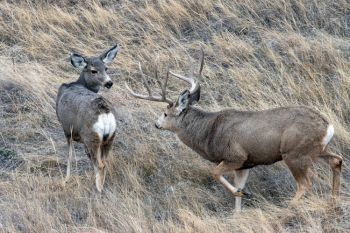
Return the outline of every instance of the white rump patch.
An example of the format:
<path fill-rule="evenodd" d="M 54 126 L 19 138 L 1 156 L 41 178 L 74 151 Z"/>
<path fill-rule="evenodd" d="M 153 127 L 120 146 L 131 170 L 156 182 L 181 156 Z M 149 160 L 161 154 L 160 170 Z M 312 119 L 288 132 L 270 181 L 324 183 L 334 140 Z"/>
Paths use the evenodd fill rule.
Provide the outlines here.
<path fill-rule="evenodd" d="M 328 126 L 326 134 L 322 140 L 322 145 L 324 145 L 324 149 L 326 147 L 332 138 L 334 134 L 334 128 L 332 124 L 328 124 L 330 125 Z"/>
<path fill-rule="evenodd" d="M 111 113 L 104 113 L 100 115 L 99 114 L 97 122 L 93 125 L 93 127 L 94 131 L 98 134 L 101 141 L 103 140 L 104 135 L 108 135 L 108 138 L 115 132 L 116 128 L 116 123 L 114 115 Z"/>

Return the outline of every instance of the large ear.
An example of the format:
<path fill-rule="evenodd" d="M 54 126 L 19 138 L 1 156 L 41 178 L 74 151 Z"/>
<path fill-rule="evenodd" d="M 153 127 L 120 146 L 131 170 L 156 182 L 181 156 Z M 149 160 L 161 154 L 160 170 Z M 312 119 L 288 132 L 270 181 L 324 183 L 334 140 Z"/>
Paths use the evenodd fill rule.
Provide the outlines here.
<path fill-rule="evenodd" d="M 190 92 L 187 90 L 186 90 L 182 92 L 179 97 L 177 101 L 175 106 L 177 110 L 177 114 L 179 115 L 186 109 L 187 109 L 190 103 Z"/>
<path fill-rule="evenodd" d="M 78 54 L 72 53 L 71 56 L 71 64 L 75 67 L 81 69 L 85 68 L 87 64 L 87 63 L 84 57 Z"/>
<path fill-rule="evenodd" d="M 102 61 L 106 64 L 107 64 L 111 63 L 116 56 L 119 50 L 119 48 L 117 44 L 110 49 L 104 53 L 100 56 Z"/>

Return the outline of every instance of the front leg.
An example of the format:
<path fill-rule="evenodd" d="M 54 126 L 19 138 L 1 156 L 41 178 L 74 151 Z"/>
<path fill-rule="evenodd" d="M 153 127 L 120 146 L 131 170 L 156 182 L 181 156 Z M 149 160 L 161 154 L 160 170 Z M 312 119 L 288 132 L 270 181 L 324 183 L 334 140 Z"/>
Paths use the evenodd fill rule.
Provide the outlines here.
<path fill-rule="evenodd" d="M 234 182 L 237 188 L 242 190 L 244 187 L 246 183 L 249 173 L 249 169 L 244 169 L 240 170 L 236 170 L 235 173 Z M 242 197 L 235 197 L 235 210 L 238 212 L 242 211 L 241 210 L 241 203 Z"/>
<path fill-rule="evenodd" d="M 223 176 L 225 174 L 229 172 L 231 172 L 240 168 L 241 165 L 239 163 L 239 165 L 235 163 L 230 162 L 222 161 L 218 166 L 214 168 L 212 172 L 214 179 L 218 181 L 219 182 L 230 191 L 233 195 L 237 197 L 241 197 L 244 195 L 240 188 L 235 187 L 228 182 Z"/>
<path fill-rule="evenodd" d="M 71 168 L 71 164 L 73 155 L 73 151 L 72 138 L 70 137 L 68 138 L 67 138 L 68 154 L 67 164 L 66 175 L 64 182 L 65 183 L 69 180 L 70 176 Z"/>

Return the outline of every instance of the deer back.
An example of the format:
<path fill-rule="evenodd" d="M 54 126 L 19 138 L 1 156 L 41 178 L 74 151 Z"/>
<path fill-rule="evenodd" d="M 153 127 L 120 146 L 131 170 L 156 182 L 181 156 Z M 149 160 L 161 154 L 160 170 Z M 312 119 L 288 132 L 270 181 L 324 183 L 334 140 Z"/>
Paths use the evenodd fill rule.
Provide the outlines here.
<path fill-rule="evenodd" d="M 98 94 L 92 92 L 80 85 L 75 83 L 69 84 L 64 84 L 60 87 L 57 99 L 56 108 L 58 118 L 61 123 L 65 133 L 66 137 L 74 136 L 73 137 L 80 142 L 82 131 L 92 127 L 98 120 L 99 115 L 106 113 L 106 114 L 111 113 L 115 116 L 115 110 L 111 103 Z"/>

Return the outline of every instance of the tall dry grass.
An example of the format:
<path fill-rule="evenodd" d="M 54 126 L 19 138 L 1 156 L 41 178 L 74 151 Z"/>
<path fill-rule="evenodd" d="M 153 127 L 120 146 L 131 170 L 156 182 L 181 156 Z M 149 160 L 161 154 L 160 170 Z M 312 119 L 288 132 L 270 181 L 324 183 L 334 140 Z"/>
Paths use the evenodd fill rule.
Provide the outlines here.
<path fill-rule="evenodd" d="M 171 1 L 162 0 L 146 1 L 59 1 L 45 0 L 7 1 L 0 1 L 0 189 L 0 229 L 4 232 L 348 232 L 350 225 L 349 169 L 347 165 L 349 159 L 350 47 L 350 2 L 345 0 L 303 1 L 290 0 L 232 1 L 187 0 Z M 141 61 L 145 73 L 151 75 L 156 65 L 163 74 L 166 67 L 185 73 L 191 69 L 190 56 L 194 61 L 198 58 L 200 46 L 206 53 L 200 107 L 212 111 L 230 107 L 243 110 L 256 110 L 279 106 L 299 104 L 309 105 L 323 112 L 335 124 L 336 136 L 330 147 L 345 158 L 340 202 L 333 206 L 330 201 L 330 168 L 325 164 L 314 166 L 319 176 L 315 179 L 313 191 L 298 208 L 286 208 L 295 190 L 295 183 L 282 162 L 272 166 L 253 168 L 246 187 L 254 194 L 253 200 L 244 200 L 243 212 L 239 215 L 233 214 L 234 198 L 211 178 L 210 170 L 214 165 L 202 159 L 176 139 L 173 134 L 153 129 L 154 121 L 165 105 L 132 99 L 123 87 L 124 80 L 142 91 L 137 63 Z M 61 184 L 65 168 L 67 151 L 63 134 L 55 114 L 54 105 L 57 89 L 61 83 L 75 80 L 79 73 L 69 65 L 69 52 L 74 51 L 89 55 L 97 54 L 116 42 L 123 48 L 109 70 L 115 83 L 112 90 L 101 93 L 114 102 L 118 112 L 118 133 L 112 153 L 105 192 L 100 196 L 94 188 L 92 168 L 80 145 L 75 145 L 76 159 L 72 180 L 64 188 Z M 175 98 L 186 85 L 171 79 L 168 93 Z"/>

